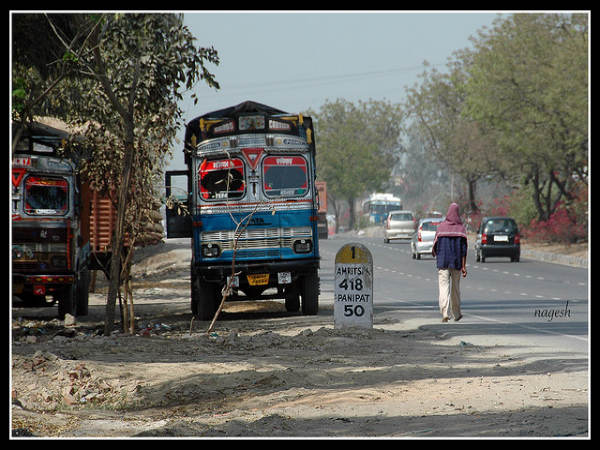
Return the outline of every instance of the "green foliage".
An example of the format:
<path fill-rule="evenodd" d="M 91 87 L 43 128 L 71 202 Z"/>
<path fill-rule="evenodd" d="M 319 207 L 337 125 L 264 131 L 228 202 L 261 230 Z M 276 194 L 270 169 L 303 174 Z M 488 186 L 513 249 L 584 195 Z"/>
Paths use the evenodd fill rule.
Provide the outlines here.
<path fill-rule="evenodd" d="M 407 110 L 413 120 L 412 131 L 425 146 L 428 152 L 452 173 L 461 176 L 470 186 L 469 210 L 477 210 L 474 186 L 477 181 L 491 173 L 500 173 L 504 167 L 503 161 L 498 158 L 493 132 L 485 127 L 480 121 L 475 120 L 464 113 L 466 98 L 466 85 L 468 81 L 467 65 L 470 59 L 469 53 L 464 52 L 450 63 L 449 72 L 443 73 L 436 70 L 426 71 L 421 75 L 422 83 L 408 90 Z"/>
<path fill-rule="evenodd" d="M 407 143 L 401 163 L 397 166 L 395 174 L 401 178 L 402 184 L 392 192 L 401 197 L 406 208 L 421 209 L 439 209 L 437 202 L 441 202 L 440 193 L 449 192 L 449 181 L 448 172 L 442 162 L 435 158 L 434 154 L 428 150 L 425 144 L 420 138 L 415 129 L 411 128 L 407 132 Z M 445 208 L 448 203 L 444 202 Z"/>
<path fill-rule="evenodd" d="M 27 87 L 24 77 L 15 77 L 12 81 L 12 101 L 13 115 L 18 115 L 23 113 L 25 107 L 24 103 L 27 97 L 26 91 Z"/>
<path fill-rule="evenodd" d="M 497 21 L 495 27 L 487 33 L 480 33 L 468 68 L 470 77 L 466 85 L 466 114 L 496 131 L 497 146 L 505 160 L 512 163 L 508 172 L 514 181 L 521 180 L 525 175 L 525 182 L 533 184 L 533 195 L 540 220 L 549 218 L 563 197 L 570 199 L 578 180 L 587 180 L 588 128 L 588 52 L 587 17 L 582 14 L 515 14 L 506 19 Z"/>
<path fill-rule="evenodd" d="M 125 234 L 134 240 L 142 221 L 142 216 L 155 195 L 154 185 L 159 179 L 164 158 L 170 154 L 170 145 L 182 121 L 182 112 L 177 103 L 183 98 L 182 92 L 201 80 L 216 88 L 218 84 L 207 68 L 208 63 L 219 64 L 218 53 L 212 48 L 196 48 L 193 37 L 178 14 L 120 14 L 65 14 L 45 18 L 53 32 L 47 36 L 54 44 L 52 48 L 63 48 L 55 62 L 59 69 L 52 72 L 57 78 L 43 94 L 44 102 L 51 105 L 59 118 L 67 119 L 71 124 L 72 140 L 77 142 L 76 150 L 85 149 L 85 154 L 81 154 L 81 171 L 95 189 L 106 193 L 116 190 L 117 217 L 112 250 L 110 285 L 107 302 L 105 333 L 112 331 L 114 308 L 119 280 L 125 278 L 119 272 L 121 265 L 119 260 Z M 28 118 L 40 110 L 41 102 L 35 99 L 30 102 Z M 27 48 L 20 48 L 25 52 L 21 61 L 34 61 L 27 58 Z M 69 30 L 63 29 L 60 24 L 69 24 Z"/>
<path fill-rule="evenodd" d="M 530 221 L 534 210 L 539 221 L 546 222 L 562 202 L 578 202 L 576 194 L 581 185 L 587 185 L 588 167 L 588 16 L 584 14 L 548 14 L 518 13 L 498 18 L 491 29 L 483 29 L 473 41 L 473 48 L 455 52 L 446 72 L 424 71 L 421 83 L 408 91 L 407 109 L 414 120 L 414 128 L 427 149 L 468 184 L 471 209 L 476 210 L 475 183 L 492 177 L 505 181 L 509 186 L 520 186 L 521 205 L 514 214 Z"/>
<path fill-rule="evenodd" d="M 399 142 L 402 122 L 402 112 L 397 105 L 379 101 L 360 102 L 356 105 L 343 99 L 339 99 L 334 102 L 326 102 L 318 113 L 310 113 L 316 118 L 317 153 L 316 157 L 318 179 L 328 181 L 328 195 L 339 200 L 344 199 L 353 204 L 353 200 L 373 191 L 380 190 L 389 182 L 391 171 L 402 149 Z"/>
<path fill-rule="evenodd" d="M 508 214 L 514 218 L 521 228 L 527 226 L 537 215 L 537 211 L 533 199 L 533 190 L 531 186 L 525 186 L 520 189 L 513 191 L 513 192 L 510 198 L 509 205 Z"/>

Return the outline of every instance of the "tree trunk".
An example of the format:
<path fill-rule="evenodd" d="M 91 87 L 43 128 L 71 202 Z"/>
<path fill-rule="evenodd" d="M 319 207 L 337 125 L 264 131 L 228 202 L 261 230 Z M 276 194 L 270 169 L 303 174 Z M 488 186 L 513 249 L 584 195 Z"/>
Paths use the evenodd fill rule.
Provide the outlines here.
<path fill-rule="evenodd" d="M 114 323 L 115 305 L 120 283 L 121 261 L 121 256 L 123 247 L 124 233 L 124 222 L 132 168 L 134 156 L 133 133 L 133 122 L 131 121 L 127 126 L 127 134 L 125 146 L 125 154 L 122 172 L 122 182 L 119 187 L 118 194 L 117 215 L 112 244 L 112 250 L 110 272 L 109 289 L 107 298 L 104 335 L 108 336 L 113 332 Z"/>
<path fill-rule="evenodd" d="M 469 206 L 472 213 L 477 212 L 480 210 L 477 206 L 476 201 L 476 190 L 477 180 L 470 180 L 469 182 L 468 180 L 469 198 Z"/>
<path fill-rule="evenodd" d="M 355 219 L 355 199 L 351 196 L 348 200 L 349 206 L 349 229 L 353 231 L 356 222 Z"/>
<path fill-rule="evenodd" d="M 533 198 L 536 209 L 538 213 L 538 221 L 547 221 L 548 219 L 547 213 L 544 209 L 542 202 L 543 190 L 545 183 L 541 182 L 539 174 L 539 169 L 534 167 L 533 179 L 532 179 L 534 191 L 533 194 Z"/>

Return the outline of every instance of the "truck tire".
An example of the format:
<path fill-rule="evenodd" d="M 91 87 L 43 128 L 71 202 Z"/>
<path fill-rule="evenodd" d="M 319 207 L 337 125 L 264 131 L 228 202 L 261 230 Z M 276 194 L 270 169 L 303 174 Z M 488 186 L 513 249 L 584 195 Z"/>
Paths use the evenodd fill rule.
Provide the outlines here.
<path fill-rule="evenodd" d="M 76 312 L 77 316 L 88 316 L 89 297 L 90 272 L 87 268 L 80 273 L 77 289 Z"/>
<path fill-rule="evenodd" d="M 298 312 L 300 309 L 300 297 L 298 293 L 299 292 L 294 292 L 290 293 L 287 293 L 285 297 L 285 307 L 287 312 Z"/>
<path fill-rule="evenodd" d="M 196 276 L 192 276 L 192 284 L 191 307 L 193 315 L 200 320 L 204 321 L 211 320 L 215 314 L 221 299 L 219 294 L 218 285 L 209 283 L 204 283 Z"/>
<path fill-rule="evenodd" d="M 59 297 L 58 302 L 58 316 L 60 320 L 64 320 L 66 313 L 76 316 L 76 294 L 77 288 L 76 284 L 73 284 L 64 288 Z"/>
<path fill-rule="evenodd" d="M 301 278 L 302 313 L 305 315 L 316 315 L 318 311 L 319 283 L 319 278 L 316 272 L 312 273 Z"/>

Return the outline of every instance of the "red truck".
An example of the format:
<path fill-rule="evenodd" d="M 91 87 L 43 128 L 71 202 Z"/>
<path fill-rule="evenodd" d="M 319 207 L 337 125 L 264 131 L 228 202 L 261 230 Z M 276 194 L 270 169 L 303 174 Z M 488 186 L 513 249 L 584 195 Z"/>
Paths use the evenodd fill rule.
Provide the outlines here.
<path fill-rule="evenodd" d="M 315 184 L 318 190 L 319 206 L 317 213 L 318 218 L 317 222 L 318 232 L 319 239 L 327 239 L 328 237 L 327 207 L 327 183 L 324 181 L 316 181 Z"/>
<path fill-rule="evenodd" d="M 12 259 L 12 295 L 17 297 L 26 306 L 52 306 L 58 302 L 58 316 L 63 320 L 66 313 L 76 316 L 87 315 L 90 270 L 105 270 L 110 257 L 110 243 L 117 212 L 110 198 L 101 196 L 90 188 L 89 184 L 78 175 L 77 166 L 73 159 L 62 157 L 57 152 L 62 140 L 68 138 L 68 132 L 36 121 L 22 133 L 12 156 L 12 225 L 11 229 Z"/>

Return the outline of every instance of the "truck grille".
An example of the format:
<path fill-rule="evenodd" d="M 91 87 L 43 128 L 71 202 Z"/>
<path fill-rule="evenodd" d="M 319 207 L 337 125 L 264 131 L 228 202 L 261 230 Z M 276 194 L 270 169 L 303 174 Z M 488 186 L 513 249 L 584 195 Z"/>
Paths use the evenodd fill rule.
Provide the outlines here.
<path fill-rule="evenodd" d="M 34 242 L 12 242 L 12 267 L 13 271 L 31 272 L 32 271 L 65 270 L 69 268 L 69 263 L 66 243 Z"/>
<path fill-rule="evenodd" d="M 290 228 L 268 228 L 244 230 L 240 234 L 237 245 L 237 249 L 256 249 L 280 247 L 285 247 L 292 248 L 294 241 L 298 239 L 312 239 L 312 231 L 311 227 L 292 227 Z M 211 243 L 219 245 L 222 251 L 227 250 L 233 250 L 235 235 L 235 230 L 222 230 L 220 231 L 203 232 L 201 236 L 202 244 Z"/>

